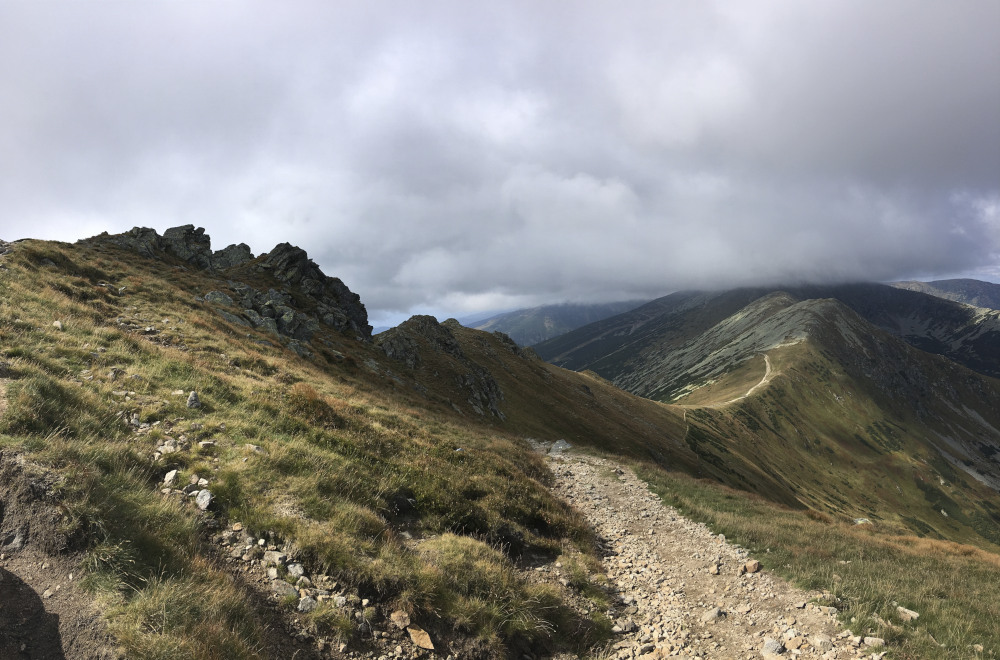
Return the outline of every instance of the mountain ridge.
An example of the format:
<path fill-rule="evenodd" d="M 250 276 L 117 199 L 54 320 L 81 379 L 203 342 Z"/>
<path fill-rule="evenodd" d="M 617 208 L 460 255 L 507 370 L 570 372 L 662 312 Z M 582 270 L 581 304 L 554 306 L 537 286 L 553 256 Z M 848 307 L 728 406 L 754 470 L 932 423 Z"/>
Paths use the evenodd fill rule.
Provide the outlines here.
<path fill-rule="evenodd" d="M 606 336 L 587 346 L 612 347 L 626 355 L 606 362 L 636 369 L 649 345 L 663 352 L 645 363 L 650 385 L 677 400 L 673 405 L 633 396 L 595 372 L 574 373 L 542 361 L 506 336 L 417 316 L 372 339 L 364 335 L 360 303 L 331 284 L 301 249 L 281 245 L 258 257 L 236 248 L 216 258 L 207 237 L 191 227 L 72 244 L 28 240 L 0 247 L 0 442 L 5 456 L 38 467 L 61 529 L 81 555 L 58 555 L 59 565 L 82 575 L 112 635 L 131 657 L 302 657 L 417 655 L 402 615 L 434 642 L 462 658 L 547 657 L 592 652 L 629 624 L 628 606 L 602 576 L 613 557 L 571 503 L 554 495 L 552 472 L 531 447 L 572 445 L 636 468 L 755 553 L 768 568 L 828 590 L 845 623 L 863 635 L 875 632 L 916 658 L 930 631 L 959 657 L 974 629 L 974 641 L 990 640 L 996 602 L 989 558 L 998 552 L 1000 509 L 995 488 L 998 381 L 916 349 L 834 299 L 799 300 L 789 292 L 680 293 L 640 307 L 625 322 L 601 320 Z M 940 582 L 901 582 L 907 570 L 833 581 L 829 565 L 804 563 L 796 554 L 825 555 L 834 563 L 860 555 L 917 566 L 913 547 L 978 577 L 939 598 Z M 25 504 L 0 486 L 0 545 L 5 553 L 40 552 L 49 541 L 21 533 Z M 45 556 L 2 565 L 41 596 Z M 911 596 L 904 602 L 925 613 L 918 627 L 904 628 L 881 603 Z"/>

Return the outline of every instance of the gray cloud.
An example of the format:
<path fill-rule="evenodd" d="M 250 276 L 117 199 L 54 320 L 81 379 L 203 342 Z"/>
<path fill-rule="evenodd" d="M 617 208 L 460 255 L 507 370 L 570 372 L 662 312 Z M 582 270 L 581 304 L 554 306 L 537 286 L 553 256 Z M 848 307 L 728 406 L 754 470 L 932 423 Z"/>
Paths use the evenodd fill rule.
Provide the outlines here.
<path fill-rule="evenodd" d="M 884 279 L 969 273 L 996 279 L 1000 254 L 1000 46 L 995 36 L 1000 6 L 988 0 L 941 3 L 762 0 L 751 2 L 648 2 L 613 7 L 605 3 L 353 3 L 349 2 L 235 3 L 0 3 L 0 236 L 74 239 L 101 231 L 192 223 L 205 226 L 216 244 L 244 241 L 260 252 L 286 240 L 304 246 L 323 267 L 360 293 L 376 319 L 420 309 L 462 313 L 490 307 L 661 294 L 676 288 L 801 280 Z"/>

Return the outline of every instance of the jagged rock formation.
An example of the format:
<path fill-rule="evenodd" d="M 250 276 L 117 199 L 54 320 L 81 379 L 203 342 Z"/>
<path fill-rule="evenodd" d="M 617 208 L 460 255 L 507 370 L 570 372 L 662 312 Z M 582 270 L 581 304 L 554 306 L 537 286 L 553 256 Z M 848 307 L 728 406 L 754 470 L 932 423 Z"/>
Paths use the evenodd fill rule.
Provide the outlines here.
<path fill-rule="evenodd" d="M 448 356 L 456 370 L 455 383 L 467 396 L 467 402 L 474 412 L 484 416 L 488 412 L 501 421 L 507 418 L 498 405 L 504 400 L 504 393 L 489 370 L 466 356 L 452 330 L 462 327 L 455 319 L 449 319 L 440 324 L 433 316 L 417 315 L 396 327 L 376 336 L 375 342 L 389 358 L 403 363 L 410 369 L 419 369 L 433 356 L 422 354 L 421 350 L 433 352 L 440 356 Z M 505 345 L 510 345 L 516 353 L 519 349 L 509 337 L 503 336 Z"/>
<path fill-rule="evenodd" d="M 134 251 L 143 256 L 156 259 L 171 256 L 201 269 L 221 272 L 234 277 L 227 282 L 232 295 L 218 291 L 206 292 L 204 301 L 220 306 L 219 313 L 231 323 L 261 328 L 297 340 L 309 340 L 323 325 L 342 332 L 352 332 L 364 339 L 372 337 L 366 310 L 359 297 L 337 278 L 326 276 L 304 250 L 286 243 L 279 244 L 269 253 L 255 257 L 247 244 L 235 244 L 213 252 L 210 238 L 203 228 L 186 225 L 167 229 L 161 237 L 153 228 L 136 227 L 119 235 L 103 234 L 80 242 L 90 244 L 106 242 Z M 262 291 L 241 280 L 248 276 L 266 275 L 273 279 L 276 286 Z M 239 308 L 237 313 L 229 309 L 235 306 Z"/>

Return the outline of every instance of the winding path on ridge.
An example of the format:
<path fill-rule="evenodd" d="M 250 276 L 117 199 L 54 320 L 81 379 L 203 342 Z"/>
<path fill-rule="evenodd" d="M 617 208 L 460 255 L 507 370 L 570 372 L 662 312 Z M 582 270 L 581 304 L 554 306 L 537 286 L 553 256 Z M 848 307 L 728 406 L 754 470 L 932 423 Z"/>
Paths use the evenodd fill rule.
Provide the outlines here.
<path fill-rule="evenodd" d="M 546 461 L 557 479 L 553 490 L 577 508 L 596 530 L 608 551 L 604 561 L 608 578 L 622 599 L 626 614 L 616 621 L 618 633 L 608 658 L 678 658 L 881 658 L 880 649 L 857 638 L 840 626 L 833 608 L 822 605 L 823 593 L 802 591 L 766 571 L 758 571 L 747 551 L 712 533 L 705 525 L 689 521 L 671 507 L 665 505 L 630 471 L 609 460 L 551 448 Z M 780 654 L 769 653 L 780 648 Z"/>

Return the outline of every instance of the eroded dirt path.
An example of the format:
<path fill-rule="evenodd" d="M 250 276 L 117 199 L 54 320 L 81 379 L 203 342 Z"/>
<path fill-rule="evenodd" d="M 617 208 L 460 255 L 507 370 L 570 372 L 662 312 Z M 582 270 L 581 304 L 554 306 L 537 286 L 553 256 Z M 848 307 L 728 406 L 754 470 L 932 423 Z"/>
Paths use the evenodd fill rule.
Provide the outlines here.
<path fill-rule="evenodd" d="M 716 404 L 711 404 L 711 407 L 719 407 L 728 405 L 747 398 L 753 394 L 757 390 L 768 383 L 772 377 L 772 368 L 769 356 L 765 352 L 764 356 L 765 362 L 765 374 L 759 382 L 753 386 L 744 394 L 740 396 L 724 402 Z"/>
<path fill-rule="evenodd" d="M 711 533 L 704 525 L 691 522 L 660 501 L 630 470 L 624 470 L 612 461 L 554 449 L 547 454 L 548 462 L 557 479 L 555 491 L 583 512 L 605 542 L 610 554 L 605 559 L 606 572 L 627 606 L 625 617 L 616 621 L 620 634 L 612 649 L 610 658 L 661 657 L 700 658 L 881 658 L 877 640 L 862 641 L 839 626 L 834 608 L 823 605 L 824 594 L 800 590 L 767 572 L 758 570 L 748 552 Z"/>

